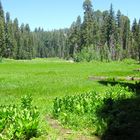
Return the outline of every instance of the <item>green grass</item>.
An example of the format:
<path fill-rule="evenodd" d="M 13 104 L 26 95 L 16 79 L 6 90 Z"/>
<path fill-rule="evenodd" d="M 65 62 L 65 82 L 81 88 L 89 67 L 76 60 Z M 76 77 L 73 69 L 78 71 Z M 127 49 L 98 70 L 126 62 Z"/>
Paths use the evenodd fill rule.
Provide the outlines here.
<path fill-rule="evenodd" d="M 89 80 L 88 77 L 91 76 L 108 76 L 112 77 L 121 76 L 133 76 L 140 77 L 140 72 L 135 71 L 133 70 L 140 67 L 140 65 L 134 62 L 133 63 L 119 62 L 115 62 L 105 63 L 101 62 L 81 63 L 71 63 L 63 60 L 56 59 L 42 59 L 26 60 L 28 61 L 22 60 L 19 61 L 6 59 L 0 64 L 0 104 L 4 104 L 19 103 L 20 97 L 27 94 L 31 94 L 33 97 L 34 104 L 38 106 L 43 118 L 43 124 L 46 123 L 44 117 L 49 114 L 52 108 L 52 102 L 54 98 L 58 96 L 58 97 L 66 95 L 72 95 L 87 92 L 91 90 L 99 91 L 100 92 L 104 91 L 107 87 L 101 84 L 96 81 Z"/>

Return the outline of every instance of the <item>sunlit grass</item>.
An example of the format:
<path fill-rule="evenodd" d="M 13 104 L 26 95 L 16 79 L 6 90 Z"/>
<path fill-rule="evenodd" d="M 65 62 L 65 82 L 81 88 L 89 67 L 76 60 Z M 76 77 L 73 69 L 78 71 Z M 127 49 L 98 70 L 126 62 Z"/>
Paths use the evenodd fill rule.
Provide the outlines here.
<path fill-rule="evenodd" d="M 92 81 L 87 78 L 90 76 L 109 76 L 113 77 L 118 76 L 139 76 L 140 73 L 132 70 L 139 68 L 139 64 L 130 64 L 117 62 L 105 63 L 98 62 L 86 63 L 69 63 L 65 61 L 57 59 L 35 59 L 33 60 L 26 60 L 28 61 L 22 60 L 18 61 L 12 60 L 4 60 L 0 65 L 0 93 L 1 97 L 0 99 L 0 103 L 9 103 L 15 101 L 17 101 L 20 96 L 27 94 L 32 94 L 35 99 L 35 103 L 42 107 L 47 107 L 45 102 L 51 102 L 52 99 L 57 96 L 61 96 L 69 94 L 69 95 L 79 93 L 86 91 L 96 89 L 94 90 L 102 91 L 105 87 L 97 82 L 96 81 Z"/>
<path fill-rule="evenodd" d="M 102 85 L 96 81 L 89 80 L 88 76 L 108 76 L 112 77 L 121 76 L 133 76 L 140 77 L 140 72 L 135 71 L 133 70 L 140 67 L 137 63 L 114 62 L 106 63 L 101 62 L 81 63 L 71 63 L 67 61 L 60 59 L 56 58 L 52 59 L 46 59 L 22 60 L 19 61 L 7 59 L 0 63 L 0 104 L 8 104 L 19 103 L 20 97 L 27 94 L 31 94 L 33 97 L 34 104 L 38 106 L 42 115 L 42 117 L 51 112 L 52 105 L 52 101 L 56 96 L 60 96 L 77 94 L 86 92 L 91 90 L 95 90 L 101 92 L 108 88 L 104 85 Z"/>

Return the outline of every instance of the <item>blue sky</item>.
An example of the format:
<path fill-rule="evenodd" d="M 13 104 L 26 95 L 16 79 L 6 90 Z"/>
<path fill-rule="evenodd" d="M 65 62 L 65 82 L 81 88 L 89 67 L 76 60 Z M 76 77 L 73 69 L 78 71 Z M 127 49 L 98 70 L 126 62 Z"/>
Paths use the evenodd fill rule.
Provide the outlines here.
<path fill-rule="evenodd" d="M 83 12 L 82 5 L 84 0 L 1 0 L 3 7 L 5 12 L 9 11 L 12 19 L 13 19 L 17 17 L 19 21 L 19 24 L 24 23 L 29 23 L 30 26 L 32 30 L 36 27 L 42 27 L 46 30 L 56 29 L 61 28 L 70 27 L 71 23 L 76 20 L 76 19 L 78 15 L 83 16 Z M 132 22 L 134 18 L 140 19 L 140 0 L 133 0 L 135 1 L 129 0 L 92 0 L 94 10 L 100 9 L 101 11 L 110 9 L 109 8 L 111 3 L 112 3 L 115 11 L 119 10 L 120 9 L 122 13 L 128 16 L 131 20 Z"/>

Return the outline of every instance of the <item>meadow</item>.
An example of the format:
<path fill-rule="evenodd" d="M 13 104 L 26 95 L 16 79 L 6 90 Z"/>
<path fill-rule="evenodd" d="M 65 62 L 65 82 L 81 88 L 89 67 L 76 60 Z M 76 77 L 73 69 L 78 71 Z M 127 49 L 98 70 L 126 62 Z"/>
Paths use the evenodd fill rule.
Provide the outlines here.
<path fill-rule="evenodd" d="M 123 77 L 131 76 L 136 77 L 140 77 L 140 72 L 134 70 L 140 67 L 140 65 L 135 61 L 130 60 L 126 60 L 121 62 L 118 61 L 114 62 L 98 62 L 96 61 L 88 63 L 86 62 L 79 63 L 75 63 L 55 58 L 51 58 L 47 59 L 21 60 L 16 60 L 4 59 L 2 63 L 0 63 L 0 105 L 17 104 L 19 103 L 20 99 L 23 95 L 31 95 L 33 98 L 33 104 L 38 106 L 41 116 L 40 123 L 40 127 L 44 128 L 43 136 L 37 139 L 45 139 L 49 135 L 53 140 L 59 136 L 58 132 L 53 130 L 47 121 L 47 116 L 51 115 L 52 110 L 53 106 L 53 100 L 57 97 L 62 98 L 60 97 L 75 95 L 85 93 L 92 91 L 103 92 L 107 90 L 108 86 L 97 81 L 91 80 L 87 77 L 92 76 L 108 76 L 111 78 L 118 76 Z M 129 81 L 129 83 L 133 83 L 133 81 Z"/>

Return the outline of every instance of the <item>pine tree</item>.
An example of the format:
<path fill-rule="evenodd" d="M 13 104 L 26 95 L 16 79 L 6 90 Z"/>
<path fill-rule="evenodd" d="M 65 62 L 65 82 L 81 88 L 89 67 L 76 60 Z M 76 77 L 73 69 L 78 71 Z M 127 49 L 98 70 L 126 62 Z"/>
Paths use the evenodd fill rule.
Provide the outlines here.
<path fill-rule="evenodd" d="M 14 40 L 13 31 L 12 25 L 13 27 L 12 22 L 10 18 L 10 14 L 8 11 L 6 14 L 6 23 L 5 28 L 6 40 L 5 38 L 6 42 L 5 40 L 6 44 L 5 57 L 10 58 L 14 57 L 13 56 L 14 42 L 13 44 Z"/>
<path fill-rule="evenodd" d="M 121 28 L 121 17 L 122 15 L 120 10 L 118 10 L 117 13 L 116 17 L 117 27 L 120 28 Z"/>
<path fill-rule="evenodd" d="M 3 57 L 5 53 L 5 20 L 3 8 L 0 0 L 0 57 Z"/>
<path fill-rule="evenodd" d="M 83 46 L 87 46 L 88 47 L 93 44 L 94 40 L 93 32 L 94 28 L 94 21 L 93 14 L 94 16 L 93 12 L 91 0 L 85 0 L 83 4 L 84 14 L 84 20 L 82 26 L 82 42 Z"/>
<path fill-rule="evenodd" d="M 3 7 L 1 1 L 0 2 L 0 16 L 4 21 L 5 16 L 4 18 L 4 12 Z"/>
<path fill-rule="evenodd" d="M 133 39 L 133 50 L 134 48 L 133 53 L 134 51 L 133 57 L 138 60 L 140 61 L 140 22 L 139 20 L 138 24 L 136 19 L 134 19 L 132 27 Z"/>
<path fill-rule="evenodd" d="M 21 43 L 20 40 L 21 42 L 20 38 L 21 40 L 20 36 L 20 32 L 19 28 L 18 19 L 16 19 L 18 18 L 14 19 L 13 27 L 14 37 L 14 56 L 12 56 L 16 59 L 20 59 L 21 58 L 22 50 L 20 44 Z"/>
<path fill-rule="evenodd" d="M 115 50 L 116 52 L 115 47 L 115 19 L 114 12 L 112 4 L 111 4 L 108 17 L 107 21 L 108 19 L 107 26 L 107 42 L 111 55 L 111 59 L 114 60 L 115 60 Z"/>
<path fill-rule="evenodd" d="M 81 18 L 82 17 L 78 16 L 76 22 L 72 22 L 74 23 L 72 24 L 70 29 L 69 32 L 69 41 L 70 53 L 69 51 L 70 55 L 71 56 L 72 56 L 77 52 L 81 51 Z"/>
<path fill-rule="evenodd" d="M 138 27 L 138 41 L 137 39 L 138 43 L 138 60 L 140 64 L 140 20 L 139 18 Z"/>
<path fill-rule="evenodd" d="M 123 33 L 124 28 L 123 30 L 124 27 L 123 22 L 123 16 L 120 10 L 117 11 L 116 20 L 116 30 L 115 35 L 116 33 L 115 37 L 116 41 L 116 59 L 121 60 L 123 57 L 123 35 L 124 31 Z"/>

